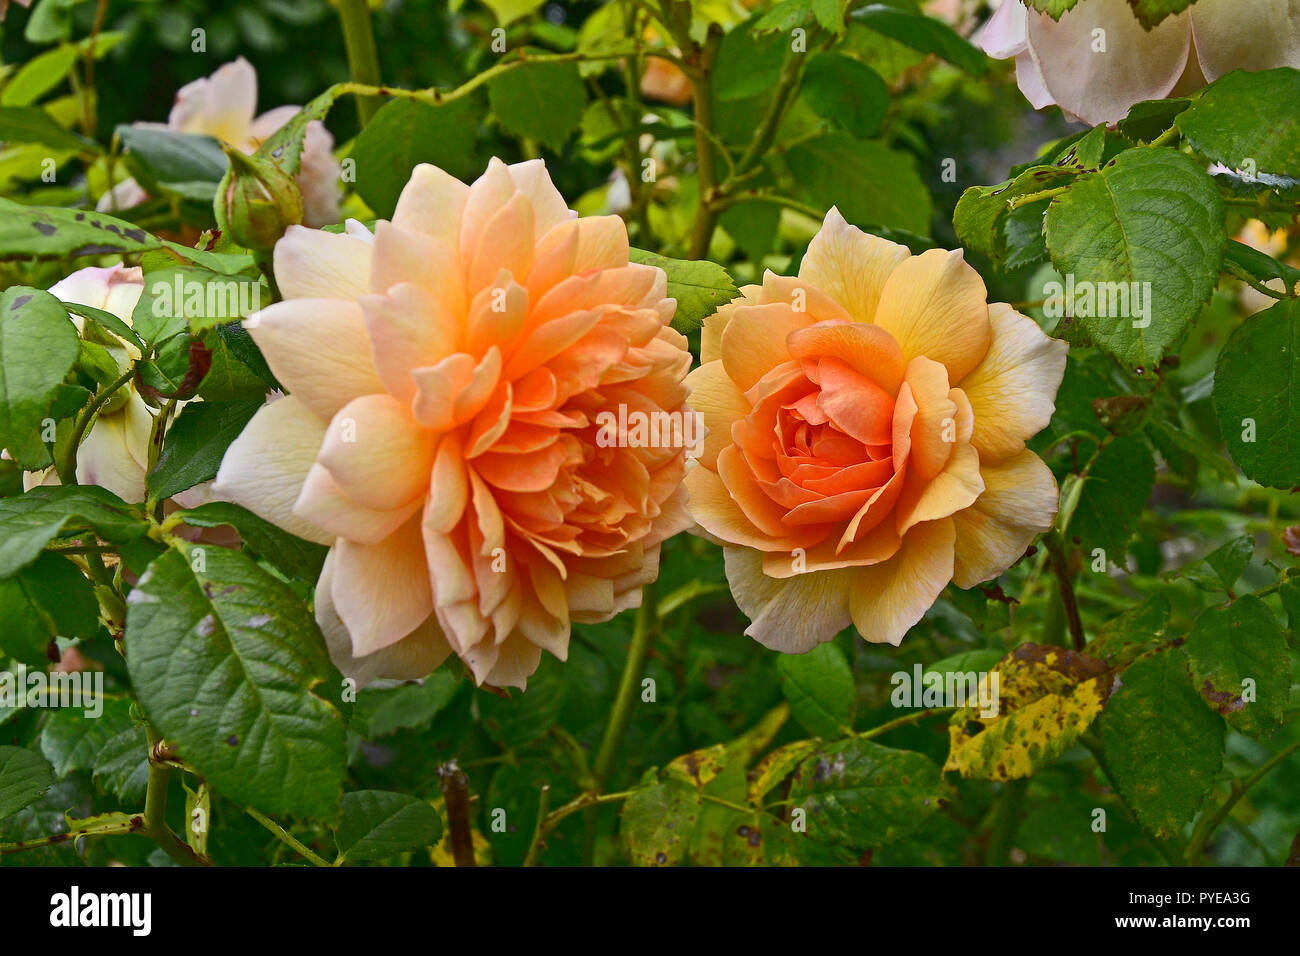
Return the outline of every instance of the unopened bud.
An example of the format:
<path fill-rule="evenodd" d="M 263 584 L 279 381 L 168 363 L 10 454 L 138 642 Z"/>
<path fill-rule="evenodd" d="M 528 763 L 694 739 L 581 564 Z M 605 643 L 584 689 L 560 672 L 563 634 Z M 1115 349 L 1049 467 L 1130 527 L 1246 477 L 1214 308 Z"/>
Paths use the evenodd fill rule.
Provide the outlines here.
<path fill-rule="evenodd" d="M 236 243 L 255 252 L 270 251 L 289 226 L 301 222 L 303 213 L 301 193 L 295 180 L 271 160 L 246 154 L 232 147 L 223 146 L 230 161 L 230 167 L 220 184 L 215 205 L 215 213 L 218 224 Z"/>

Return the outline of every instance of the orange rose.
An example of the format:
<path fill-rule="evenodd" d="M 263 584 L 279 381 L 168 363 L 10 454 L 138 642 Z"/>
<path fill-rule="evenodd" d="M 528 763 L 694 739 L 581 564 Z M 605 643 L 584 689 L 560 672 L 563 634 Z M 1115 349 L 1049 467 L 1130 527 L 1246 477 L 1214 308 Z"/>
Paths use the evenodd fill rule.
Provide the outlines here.
<path fill-rule="evenodd" d="M 685 447 L 610 441 L 598 419 L 687 413 L 683 380 L 691 360 L 683 338 L 667 324 L 675 309 L 661 269 L 630 263 L 626 229 L 618 216 L 575 218 L 537 160 L 509 167 L 495 159 L 471 187 L 432 166 L 418 166 L 400 197 L 392 222 L 380 221 L 373 235 L 354 222 L 344 235 L 291 227 L 274 251 L 274 274 L 285 299 L 251 316 L 246 325 L 288 394 L 261 409 L 224 457 L 214 490 L 277 524 L 332 547 L 316 589 L 316 615 L 340 670 L 358 679 L 422 677 L 454 651 L 482 683 L 523 687 L 545 651 L 566 658 L 571 621 L 597 622 L 640 603 L 642 585 L 656 578 L 660 541 L 690 524 L 684 504 Z"/>
<path fill-rule="evenodd" d="M 868 641 L 898 644 L 950 581 L 967 588 L 1002 573 L 1055 518 L 1058 495 L 1053 475 L 1024 442 L 1049 422 L 1068 350 L 1006 304 L 987 305 L 985 284 L 958 251 L 931 250 L 915 257 L 905 248 L 852 227 L 832 208 L 802 262 L 799 279 L 766 274 L 762 286 L 749 286 L 704 324 L 700 367 L 691 373 L 692 403 L 710 429 L 701 458 L 686 479 L 696 523 L 725 545 L 726 569 L 734 598 L 753 623 L 745 632 L 771 649 L 805 652 L 852 623 Z"/>

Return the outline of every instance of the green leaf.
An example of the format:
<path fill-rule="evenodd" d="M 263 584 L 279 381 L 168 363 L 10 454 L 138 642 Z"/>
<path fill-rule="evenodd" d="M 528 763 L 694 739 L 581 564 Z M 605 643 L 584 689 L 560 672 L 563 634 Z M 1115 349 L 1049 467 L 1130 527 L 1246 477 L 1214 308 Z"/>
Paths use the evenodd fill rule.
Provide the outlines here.
<path fill-rule="evenodd" d="M 339 83 L 328 88 L 305 105 L 298 113 L 263 142 L 257 151 L 256 156 L 273 160 L 286 174 L 295 175 L 299 172 L 304 141 L 309 124 L 314 121 L 323 121 L 344 91 L 346 84 Z"/>
<path fill-rule="evenodd" d="M 456 100 L 438 107 L 406 99 L 394 99 L 377 111 L 358 138 L 352 152 L 357 171 L 356 190 L 379 218 L 391 218 L 399 196 L 416 164 L 427 163 L 437 166 L 460 178 L 468 180 L 474 178 L 477 162 L 474 157 L 478 118 L 469 99 Z"/>
<path fill-rule="evenodd" d="M 722 212 L 719 218 L 719 224 L 735 242 L 746 258 L 757 265 L 771 251 L 780 226 L 781 208 L 774 203 L 758 202 L 744 202 L 731 205 Z"/>
<path fill-rule="evenodd" d="M 715 99 L 722 103 L 740 100 L 770 91 L 778 80 L 789 49 L 788 32 L 763 33 L 761 19 L 753 27 L 743 25 L 726 33 L 720 44 L 712 78 L 712 88 Z"/>
<path fill-rule="evenodd" d="M 894 227 L 922 235 L 929 235 L 931 205 L 929 193 L 917 172 L 911 156 L 890 149 L 879 141 L 856 139 L 846 133 L 830 133 L 793 146 L 786 155 L 787 164 L 809 199 L 823 209 L 836 205 L 848 221 L 865 228 L 874 225 Z"/>
<path fill-rule="evenodd" d="M 72 771 L 91 770 L 104 746 L 119 734 L 131 728 L 133 724 L 128 700 L 115 698 L 103 700 L 103 713 L 94 719 L 86 715 L 81 706 L 54 709 L 43 724 L 40 740 L 42 752 L 53 767 L 57 777 L 62 778 Z"/>
<path fill-rule="evenodd" d="M 781 0 L 759 19 L 753 29 L 757 32 L 767 32 L 776 31 L 788 37 L 791 30 L 814 21 L 824 29 L 840 35 L 844 30 L 843 12 L 837 0 Z"/>
<path fill-rule="evenodd" d="M 176 517 L 191 527 L 209 528 L 228 526 L 236 529 L 246 549 L 251 550 L 284 573 L 305 582 L 314 583 L 318 578 L 328 549 L 322 545 L 302 539 L 268 522 L 239 505 L 227 502 L 215 501 L 177 513 Z"/>
<path fill-rule="evenodd" d="M 701 791 L 676 775 L 669 775 L 661 783 L 652 769 L 646 774 L 622 807 L 620 833 L 634 864 L 638 866 L 660 866 L 675 865 L 683 861 L 689 848 L 689 840 L 697 825 L 703 804 Z"/>
<path fill-rule="evenodd" d="M 0 197 L 0 260 L 39 258 L 73 258 L 83 256 L 138 253 L 163 246 L 163 240 L 130 223 L 102 213 L 63 208 L 27 206 Z"/>
<path fill-rule="evenodd" d="M 685 332 L 698 328 L 706 317 L 714 313 L 722 305 L 738 296 L 739 292 L 727 271 L 715 263 L 706 260 L 694 261 L 674 259 L 633 248 L 629 254 L 629 261 L 659 268 L 666 273 L 668 281 L 667 295 L 678 302 L 672 322 L 674 329 Z"/>
<path fill-rule="evenodd" d="M 42 439 L 43 422 L 48 416 L 60 383 L 76 363 L 80 350 L 78 334 L 61 303 L 49 293 L 23 286 L 12 286 L 0 294 L 0 447 L 6 448 L 15 460 L 29 468 L 37 468 L 49 463 L 49 454 Z"/>
<path fill-rule="evenodd" d="M 62 45 L 31 58 L 8 81 L 0 94 L 0 106 L 27 106 L 64 80 L 79 59 L 77 47 L 70 45 Z"/>
<path fill-rule="evenodd" d="M 37 107 L 0 107 L 0 142 L 11 143 L 38 143 L 59 149 L 100 152 L 98 144 L 63 127 L 46 111 Z"/>
<path fill-rule="evenodd" d="M 881 3 L 876 3 L 854 10 L 850 15 L 856 22 L 922 53 L 932 53 L 976 76 L 982 75 L 987 63 L 985 55 L 942 22 L 917 11 L 907 10 Z"/>
<path fill-rule="evenodd" d="M 805 69 L 800 94 L 817 115 L 861 140 L 877 134 L 888 109 L 890 93 L 882 78 L 867 65 L 853 58 L 832 53 L 813 56 Z"/>
<path fill-rule="evenodd" d="M 0 647 L 5 653 L 27 665 L 42 666 L 48 664 L 46 649 L 55 638 L 92 638 L 98 631 L 98 605 L 90 583 L 79 568 L 67 558 L 53 553 L 42 553 L 34 562 L 8 578 L 0 579 L 0 619 L 5 623 L 0 635 Z"/>
<path fill-rule="evenodd" d="M 489 97 L 491 110 L 507 131 L 519 137 L 536 140 L 553 150 L 560 150 L 573 131 L 580 125 L 586 104 L 586 91 L 577 64 L 564 62 L 535 62 L 505 71 L 489 83 Z"/>
<path fill-rule="evenodd" d="M 391 734 L 398 730 L 420 728 L 430 723 L 450 702 L 460 686 L 458 680 L 449 670 L 439 669 L 418 683 L 412 683 L 390 688 L 366 687 L 358 694 L 353 715 L 353 726 L 363 736 L 371 739 Z"/>
<path fill-rule="evenodd" d="M 1182 12 L 1192 5 L 1197 0 L 1128 0 L 1137 18 L 1147 30 L 1151 30 L 1169 16 Z"/>
<path fill-rule="evenodd" d="M 0 818 L 4 818 L 26 807 L 41 797 L 55 782 L 54 773 L 48 762 L 37 753 L 18 747 L 0 746 Z"/>
<path fill-rule="evenodd" d="M 1187 641 L 1186 647 L 1195 686 L 1211 708 L 1223 716 L 1234 729 L 1254 737 L 1269 733 L 1278 726 L 1290 696 L 1291 664 L 1285 636 L 1272 612 L 1262 600 L 1252 595 L 1245 595 L 1223 608 L 1209 608 L 1198 616 Z"/>
<path fill-rule="evenodd" d="M 1251 480 L 1273 487 L 1287 489 L 1300 485 L 1300 300 L 1289 299 L 1246 319 L 1231 335 L 1220 353 L 1216 366 L 1212 399 L 1219 426 L 1233 460 Z"/>
<path fill-rule="evenodd" d="M 1179 570 L 1178 575 L 1192 581 L 1208 590 L 1231 591 L 1253 556 L 1254 552 L 1254 539 L 1249 535 L 1241 535 L 1216 549 L 1202 559 Z"/>
<path fill-rule="evenodd" d="M 1045 224 L 1048 249 L 1059 274 L 1066 277 L 1067 314 L 1074 314 L 1098 346 L 1114 355 L 1131 370 L 1152 370 L 1213 292 L 1223 252 L 1223 205 L 1210 177 L 1189 157 L 1171 150 L 1138 148 L 1127 151 L 1098 171 L 1084 174 L 1048 207 Z M 1068 294 L 1072 277 L 1078 290 L 1071 310 Z M 1143 308 L 1135 307 L 1140 294 Z"/>
<path fill-rule="evenodd" d="M 1111 668 L 1128 663 L 1141 654 L 1156 647 L 1163 640 L 1171 615 L 1171 608 L 1168 598 L 1158 592 L 1140 604 L 1107 621 L 1086 647 L 1089 656 L 1102 660 Z"/>
<path fill-rule="evenodd" d="M 1117 124 L 1118 132 L 1131 142 L 1141 145 L 1148 143 L 1170 128 L 1179 114 L 1190 106 L 1192 100 L 1185 98 L 1175 98 L 1163 100 L 1144 101 L 1134 104 L 1130 109 L 1128 115 Z"/>
<path fill-rule="evenodd" d="M 442 824 L 438 812 L 427 802 L 406 794 L 375 790 L 347 792 L 341 800 L 341 819 L 336 836 L 340 856 L 350 861 L 356 861 L 384 859 L 419 847 L 437 844 L 442 837 Z"/>
<path fill-rule="evenodd" d="M 1096 548 L 1104 551 L 1107 562 L 1122 566 L 1127 544 L 1136 531 L 1143 507 L 1150 496 L 1155 483 L 1155 468 L 1151 451 L 1141 436 L 1131 435 L 1119 439 L 1102 451 L 1084 482 L 1078 503 L 1068 529 L 1069 537 L 1077 539 L 1087 561 L 1092 562 Z"/>
<path fill-rule="evenodd" d="M 8 577 L 33 562 L 48 543 L 56 537 L 75 537 L 93 533 L 113 543 L 123 544 L 135 541 L 148 531 L 149 526 L 139 511 L 99 486 L 39 486 L 21 495 L 0 499 L 0 578 Z"/>
<path fill-rule="evenodd" d="M 1010 201 L 1055 187 L 1076 177 L 1078 170 L 1068 166 L 1034 166 L 1012 179 L 994 186 L 975 186 L 964 191 L 954 211 L 953 222 L 957 236 L 964 248 L 977 250 L 997 262 L 1008 256 L 1007 230 L 1012 213 Z M 1035 231 L 1041 236 L 1044 207 L 1035 203 L 1015 211 L 1033 209 Z"/>
<path fill-rule="evenodd" d="M 1293 105 L 1300 100 L 1300 71 L 1289 67 L 1257 72 L 1233 71 L 1207 87 L 1175 121 L 1180 132 L 1198 152 L 1230 169 L 1295 177 L 1300 168 L 1300 118 Z"/>
<path fill-rule="evenodd" d="M 1024 0 L 1028 5 L 1039 12 L 1047 14 L 1055 20 L 1059 20 L 1061 16 L 1078 4 L 1079 0 Z"/>
<path fill-rule="evenodd" d="M 144 288 L 133 312 L 132 327 L 149 344 L 156 345 L 186 330 L 199 333 L 246 317 L 261 307 L 263 287 L 258 277 L 240 274 L 252 264 L 248 255 L 203 253 L 177 247 L 146 252 L 142 259 Z"/>
<path fill-rule="evenodd" d="M 537 824 L 540 790 L 545 786 L 563 783 L 563 777 L 556 774 L 546 762 L 534 759 L 526 759 L 517 764 L 502 763 L 493 774 L 486 799 L 489 816 L 495 823 L 497 810 L 504 811 L 504 830 L 499 831 L 494 825 L 490 833 L 494 862 L 499 866 L 521 866 L 526 856 Z M 552 806 L 560 805 L 561 801 L 552 787 Z"/>
<path fill-rule="evenodd" d="M 807 863 L 855 863 L 866 850 L 906 837 L 921 828 L 929 816 L 937 812 L 949 793 L 938 766 L 923 754 L 884 747 L 867 740 L 852 738 L 828 745 L 804 760 L 793 778 L 789 796 L 792 806 L 806 811 L 806 833 L 796 834 L 795 846 L 801 860 Z"/>
<path fill-rule="evenodd" d="M 335 817 L 344 771 L 344 731 L 338 709 L 312 691 L 332 673 L 322 638 L 310 613 L 291 589 L 239 553 L 219 548 L 181 545 L 153 560 L 128 598 L 126 630 L 127 665 L 140 702 L 157 728 L 204 777 L 231 800 L 274 814 L 299 814 L 319 820 Z"/>
<path fill-rule="evenodd" d="M 522 18 L 541 8 L 546 0 L 483 0 L 484 5 L 491 9 L 500 25 L 505 26 L 514 21 Z"/>
<path fill-rule="evenodd" d="M 211 201 L 218 184 L 228 169 L 229 162 L 217 140 L 212 136 L 189 134 L 154 126 L 119 125 L 116 132 L 127 151 L 127 162 L 135 176 L 151 193 L 161 189 L 204 200 Z"/>
<path fill-rule="evenodd" d="M 135 346 L 143 352 L 146 347 L 133 328 L 117 316 L 104 310 L 80 304 L 63 302 L 65 309 L 70 312 L 88 319 L 102 330 Z"/>
<path fill-rule="evenodd" d="M 150 766 L 148 757 L 149 751 L 146 733 L 143 726 L 136 724 L 120 732 L 105 742 L 95 757 L 92 778 L 96 786 L 115 795 L 126 805 L 139 804 L 143 799 L 146 792 Z"/>
<path fill-rule="evenodd" d="M 779 656 L 776 667 L 782 678 L 782 690 L 790 704 L 792 714 L 812 735 L 827 739 L 837 738 L 851 730 L 856 694 L 852 672 L 845 657 L 833 643 L 824 643 L 805 654 Z"/>
<path fill-rule="evenodd" d="M 1195 816 L 1210 791 L 1224 756 L 1224 722 L 1206 707 L 1188 679 L 1186 654 L 1179 648 L 1138 660 L 1120 675 L 1120 683 L 1098 721 L 1107 772 L 1143 825 L 1163 838 L 1174 834 Z"/>
<path fill-rule="evenodd" d="M 536 672 L 528 678 L 528 690 L 509 699 L 481 692 L 477 701 L 483 727 L 489 737 L 503 746 L 520 747 L 540 737 L 557 724 L 571 687 L 562 675 L 562 666 L 557 659 L 544 660 Z"/>
<path fill-rule="evenodd" d="M 1300 270 L 1286 263 L 1281 262 L 1263 252 L 1234 239 L 1229 241 L 1225 253 L 1225 266 L 1240 270 L 1262 283 L 1267 284 L 1281 278 L 1286 289 L 1296 291 L 1300 281 Z"/>
<path fill-rule="evenodd" d="M 225 452 L 264 403 L 258 399 L 225 402 L 209 401 L 188 403 L 168 429 L 163 448 L 155 468 L 147 477 L 147 485 L 150 496 L 161 501 L 205 481 L 215 478 Z"/>

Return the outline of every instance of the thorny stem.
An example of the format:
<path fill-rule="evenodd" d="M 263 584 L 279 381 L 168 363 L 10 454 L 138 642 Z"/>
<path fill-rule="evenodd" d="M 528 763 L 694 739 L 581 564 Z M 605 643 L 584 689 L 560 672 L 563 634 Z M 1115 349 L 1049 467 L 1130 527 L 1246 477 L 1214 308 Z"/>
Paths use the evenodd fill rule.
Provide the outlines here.
<path fill-rule="evenodd" d="M 1047 550 L 1051 567 L 1059 586 L 1058 592 L 1070 633 L 1073 647 L 1077 651 L 1083 651 L 1086 641 L 1070 572 L 1060 535 L 1053 531 L 1044 536 L 1043 542 Z"/>
<path fill-rule="evenodd" d="M 107 386 L 98 391 L 89 406 L 83 410 L 74 423 L 74 427 L 68 443 L 60 459 L 56 464 L 56 471 L 62 484 L 69 485 L 77 485 L 76 470 L 77 450 L 94 416 L 109 398 L 132 379 L 134 372 L 133 367 Z"/>
<path fill-rule="evenodd" d="M 153 418 L 149 442 L 147 461 L 146 476 L 152 474 L 158 463 L 161 453 L 167 426 L 177 404 L 176 398 L 167 401 Z M 157 501 L 152 503 L 151 510 L 155 520 L 162 522 L 165 501 Z"/>
<path fill-rule="evenodd" d="M 532 866 L 536 864 L 538 856 L 547 836 L 562 821 L 573 814 L 586 809 L 609 803 L 619 802 L 627 799 L 632 795 L 632 791 L 624 791 L 607 794 L 599 794 L 593 791 L 589 791 L 578 796 L 568 803 L 552 811 L 544 817 L 539 818 L 539 823 L 535 831 L 532 844 L 525 859 L 525 866 Z"/>
<path fill-rule="evenodd" d="M 82 837 L 99 836 L 126 835 L 145 832 L 143 814 L 114 813 L 86 819 L 71 821 L 71 826 L 67 832 L 29 840 L 0 844 L 0 856 L 48 846 L 54 846 L 69 842 L 74 842 Z"/>
<path fill-rule="evenodd" d="M 438 106 L 461 99 L 505 73 L 524 65 L 542 63 L 599 62 L 618 59 L 635 53 L 634 49 L 622 49 L 596 53 L 582 51 L 554 54 L 525 54 L 522 50 L 514 58 L 501 61 L 457 87 L 446 91 L 435 88 L 412 90 L 353 81 L 338 84 L 333 88 L 340 96 L 351 93 L 366 96 L 388 96 L 412 100 Z"/>
<path fill-rule="evenodd" d="M 280 840 L 317 867 L 328 867 L 332 865 L 294 837 L 275 821 L 267 817 L 251 807 L 246 807 L 246 812 Z"/>
<path fill-rule="evenodd" d="M 544 835 L 544 826 L 547 818 L 550 802 L 550 784 L 541 786 L 539 795 L 537 820 L 531 842 L 523 863 L 525 867 L 535 866 L 541 849 Z"/>
<path fill-rule="evenodd" d="M 352 79 L 356 83 L 378 86 L 382 81 L 372 24 L 366 0 L 339 0 L 338 7 Z M 378 99 L 373 96 L 358 94 L 356 99 L 360 125 L 364 128 L 378 108 Z"/>
<path fill-rule="evenodd" d="M 756 129 L 747 148 L 736 163 L 737 173 L 742 174 L 760 163 L 772 144 L 801 78 L 807 56 L 787 54 L 777 81 L 772 98 L 765 115 Z"/>
<path fill-rule="evenodd" d="M 97 104 L 94 100 L 95 94 L 94 88 L 96 48 L 99 35 L 102 29 L 108 5 L 108 0 L 98 0 L 97 6 L 91 30 L 86 42 L 84 57 L 84 84 L 82 92 L 83 110 L 83 131 L 87 137 L 94 138 L 97 124 Z"/>
<path fill-rule="evenodd" d="M 169 829 L 165 821 L 170 770 L 166 764 L 154 756 L 161 741 L 160 736 L 151 724 L 146 724 L 149 752 L 149 765 L 144 814 L 145 831 L 169 857 L 182 866 L 203 866 L 211 864 L 197 856 L 192 849 Z"/>
<path fill-rule="evenodd" d="M 930 708 L 913 711 L 875 727 L 856 734 L 859 739 L 872 739 L 900 727 L 916 723 L 931 716 L 950 714 L 955 711 L 956 707 L 944 707 L 942 708 Z"/>
<path fill-rule="evenodd" d="M 1052 188 L 1016 197 L 1008 202 L 1008 209 L 1014 210 L 1037 201 L 1053 198 L 1066 192 L 1071 187 L 1067 185 Z"/>
<path fill-rule="evenodd" d="M 712 72 L 723 34 L 720 25 L 711 23 L 704 45 L 699 49 L 696 67 L 691 73 L 699 197 L 699 204 L 692 232 L 689 259 L 699 259 L 706 256 L 716 225 L 718 212 L 713 205 L 715 191 L 718 185 L 713 144 L 711 138 L 714 123 L 713 112 Z"/>
<path fill-rule="evenodd" d="M 1233 781 L 1231 791 L 1222 804 L 1212 813 L 1204 815 L 1195 828 L 1186 851 L 1186 861 L 1190 864 L 1194 862 L 1203 850 L 1206 843 L 1216 829 L 1228 816 L 1235 806 L 1253 786 L 1294 752 L 1300 749 L 1300 741 L 1295 741 L 1280 751 L 1245 778 Z"/>

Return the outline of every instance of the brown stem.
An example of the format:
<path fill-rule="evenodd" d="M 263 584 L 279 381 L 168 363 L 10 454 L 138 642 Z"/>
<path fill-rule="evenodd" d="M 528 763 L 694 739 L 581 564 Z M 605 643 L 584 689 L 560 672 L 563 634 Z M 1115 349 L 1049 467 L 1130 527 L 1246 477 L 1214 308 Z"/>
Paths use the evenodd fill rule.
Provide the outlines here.
<path fill-rule="evenodd" d="M 1073 646 L 1076 651 L 1083 651 L 1086 641 L 1071 577 L 1060 537 L 1052 532 L 1044 540 L 1053 572 L 1059 584 L 1059 592 L 1071 636 Z"/>
<path fill-rule="evenodd" d="M 449 827 L 449 844 L 456 867 L 472 867 L 477 865 L 474 852 L 472 829 L 470 819 L 469 783 L 467 775 L 461 770 L 456 761 L 452 760 L 440 767 L 438 771 L 446 805 Z"/>
<path fill-rule="evenodd" d="M 700 259 L 706 256 L 717 222 L 718 212 L 713 204 L 718 183 L 716 174 L 715 157 L 710 135 L 714 125 L 713 113 L 712 70 L 723 35 L 719 24 L 711 24 L 704 45 L 699 50 L 695 69 L 691 75 L 694 111 L 699 196 L 697 213 L 692 232 L 689 259 Z"/>

